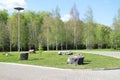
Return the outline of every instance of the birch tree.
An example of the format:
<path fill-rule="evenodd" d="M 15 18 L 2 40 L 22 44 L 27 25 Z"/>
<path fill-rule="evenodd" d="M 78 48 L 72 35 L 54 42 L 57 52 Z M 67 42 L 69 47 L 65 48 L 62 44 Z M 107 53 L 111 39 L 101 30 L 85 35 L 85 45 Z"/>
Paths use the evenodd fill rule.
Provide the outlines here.
<path fill-rule="evenodd" d="M 71 9 L 70 14 L 72 18 L 71 19 L 73 23 L 73 36 L 74 48 L 77 49 L 77 44 L 78 46 L 77 41 L 78 40 L 77 37 L 78 37 L 77 30 L 78 24 L 77 26 L 79 19 L 79 13 L 77 9 L 75 3 L 74 5 Z"/>

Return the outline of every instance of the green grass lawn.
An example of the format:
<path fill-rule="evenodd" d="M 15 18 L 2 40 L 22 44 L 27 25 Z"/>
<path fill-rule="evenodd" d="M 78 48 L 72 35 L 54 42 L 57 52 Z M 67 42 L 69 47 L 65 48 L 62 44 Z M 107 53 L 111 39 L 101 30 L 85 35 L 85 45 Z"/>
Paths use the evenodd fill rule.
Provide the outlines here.
<path fill-rule="evenodd" d="M 104 56 L 93 54 L 89 54 L 81 53 L 83 54 L 85 58 L 84 60 L 84 64 L 82 65 L 77 65 L 67 64 L 67 60 L 70 55 L 58 55 L 56 51 L 45 51 L 41 54 L 37 54 L 39 53 L 33 54 L 29 54 L 29 59 L 27 60 L 19 60 L 20 54 L 20 53 L 15 52 L 11 52 L 11 56 L 5 56 L 5 53 L 0 53 L 0 62 L 9 62 L 16 63 L 25 64 L 38 65 L 42 66 L 55 67 L 59 68 L 72 69 L 87 69 L 102 68 L 120 68 L 120 59 L 110 57 Z"/>

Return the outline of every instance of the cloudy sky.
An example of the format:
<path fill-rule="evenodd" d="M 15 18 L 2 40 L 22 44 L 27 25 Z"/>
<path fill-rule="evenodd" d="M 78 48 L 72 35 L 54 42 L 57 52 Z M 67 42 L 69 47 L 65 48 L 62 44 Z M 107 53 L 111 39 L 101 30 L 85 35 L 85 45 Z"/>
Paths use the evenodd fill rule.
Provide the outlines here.
<path fill-rule="evenodd" d="M 3 9 L 11 10 L 12 9 L 17 6 L 25 7 L 27 4 L 25 1 L 26 0 L 0 0 L 0 10 Z"/>
<path fill-rule="evenodd" d="M 69 13 L 70 15 L 70 10 L 73 5 L 76 4 L 76 6 L 78 10 L 80 15 L 80 19 L 83 20 L 84 20 L 86 11 L 88 10 L 88 7 L 91 7 L 93 11 L 94 19 L 95 22 L 103 24 L 110 26 L 111 26 L 112 22 L 114 16 L 117 15 L 117 12 L 120 7 L 120 0 L 0 0 L 0 10 L 5 9 L 7 9 L 9 13 L 15 12 L 14 11 L 14 7 L 16 7 L 20 6 L 25 8 L 25 11 L 29 10 L 40 11 L 50 11 L 50 12 L 58 6 L 60 8 L 60 12 L 62 20 L 67 21 L 65 20 L 69 20 L 70 16 Z"/>

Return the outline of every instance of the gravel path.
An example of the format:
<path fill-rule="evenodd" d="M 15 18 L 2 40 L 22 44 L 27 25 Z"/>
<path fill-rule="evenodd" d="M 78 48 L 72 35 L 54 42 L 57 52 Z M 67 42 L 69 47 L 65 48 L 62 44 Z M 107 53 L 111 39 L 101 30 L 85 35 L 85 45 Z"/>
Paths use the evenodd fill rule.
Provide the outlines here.
<path fill-rule="evenodd" d="M 19 64 L 11 63 L 6 63 L 0 62 L 0 80 L 120 80 L 120 69 L 110 70 L 89 70 L 91 69 L 85 70 L 80 70 L 64 69 L 53 68 L 45 67 L 38 66 L 28 65 Z M 111 56 L 118 58 L 120 58 L 119 52 L 88 52 L 90 53 L 106 55 Z"/>

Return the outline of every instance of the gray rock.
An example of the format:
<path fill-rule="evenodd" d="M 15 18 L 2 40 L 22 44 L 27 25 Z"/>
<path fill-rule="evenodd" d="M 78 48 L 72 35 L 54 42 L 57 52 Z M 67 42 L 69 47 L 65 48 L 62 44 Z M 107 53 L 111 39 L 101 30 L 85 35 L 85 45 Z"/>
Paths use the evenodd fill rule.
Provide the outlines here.
<path fill-rule="evenodd" d="M 7 57 L 12 55 L 10 53 L 6 53 L 5 56 L 7 56 Z"/>
<path fill-rule="evenodd" d="M 71 55 L 74 54 L 70 51 L 59 51 L 58 54 L 61 55 Z"/>
<path fill-rule="evenodd" d="M 20 56 L 20 60 L 28 60 L 28 53 L 21 53 Z"/>
<path fill-rule="evenodd" d="M 36 53 L 34 49 L 32 49 L 27 52 L 29 53 Z"/>
<path fill-rule="evenodd" d="M 81 54 L 78 54 L 74 55 L 68 58 L 67 62 L 70 64 L 75 64 L 80 65 L 78 64 L 83 64 L 84 60 L 84 56 Z"/>

